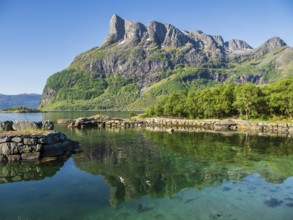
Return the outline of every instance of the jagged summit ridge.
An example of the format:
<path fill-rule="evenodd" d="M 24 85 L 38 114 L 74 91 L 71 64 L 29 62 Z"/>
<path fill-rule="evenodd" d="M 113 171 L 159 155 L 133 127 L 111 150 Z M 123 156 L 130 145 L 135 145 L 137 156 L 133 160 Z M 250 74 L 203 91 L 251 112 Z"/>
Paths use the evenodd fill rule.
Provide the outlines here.
<path fill-rule="evenodd" d="M 262 57 L 273 50 L 286 45 L 281 39 L 277 37 L 270 39 L 265 43 L 254 50 L 249 44 L 242 40 L 234 39 L 226 41 L 219 35 L 211 36 L 199 30 L 191 31 L 182 31 L 170 24 L 164 24 L 153 20 L 147 27 L 141 23 L 127 20 L 122 18 L 117 15 L 113 15 L 110 20 L 110 30 L 103 45 L 98 48 L 94 48 L 88 52 L 78 55 L 73 61 L 72 66 L 83 66 L 83 70 L 89 71 L 96 77 L 105 77 L 115 74 L 120 74 L 125 77 L 134 77 L 137 81 L 141 92 L 155 82 L 160 81 L 162 77 L 157 76 L 156 73 L 170 69 L 174 69 L 178 65 L 188 66 L 194 68 L 200 67 L 207 68 L 227 68 L 230 63 L 239 63 L 249 60 Z"/>
<path fill-rule="evenodd" d="M 160 47 L 164 46 L 175 47 L 179 47 L 184 46 L 187 44 L 191 44 L 195 49 L 202 50 L 206 48 L 216 48 L 225 49 L 229 51 L 240 50 L 253 49 L 250 45 L 244 41 L 235 39 L 225 42 L 221 36 L 214 36 L 208 35 L 200 31 L 182 31 L 170 24 L 163 24 L 156 21 L 152 21 L 147 27 L 141 23 L 137 22 L 133 22 L 122 18 L 115 14 L 110 18 L 110 31 L 108 36 L 106 39 L 104 44 L 107 45 L 115 43 L 137 45 L 144 40 L 155 44 Z"/>

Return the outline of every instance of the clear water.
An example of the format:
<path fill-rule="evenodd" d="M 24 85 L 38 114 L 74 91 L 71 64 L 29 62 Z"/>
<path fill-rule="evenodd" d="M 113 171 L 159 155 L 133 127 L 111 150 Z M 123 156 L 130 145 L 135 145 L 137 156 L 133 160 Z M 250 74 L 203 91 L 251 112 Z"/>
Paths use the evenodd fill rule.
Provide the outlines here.
<path fill-rule="evenodd" d="M 142 129 L 111 129 L 107 130 L 97 129 L 77 130 L 57 125 L 56 130 L 61 131 L 71 138 L 79 141 L 83 152 L 66 159 L 44 163 L 0 164 L 0 219 L 182 219 L 269 219 L 293 220 L 293 140 L 284 138 L 252 136 L 244 134 L 234 134 L 226 135 L 214 133 L 190 132 L 176 132 L 172 134 L 165 132 L 155 132 Z M 51 118 L 47 115 L 45 119 L 53 119 L 60 117 L 51 113 Z M 62 118 L 71 118 L 67 113 L 63 113 Z M 78 117 L 85 113 L 75 113 Z"/>

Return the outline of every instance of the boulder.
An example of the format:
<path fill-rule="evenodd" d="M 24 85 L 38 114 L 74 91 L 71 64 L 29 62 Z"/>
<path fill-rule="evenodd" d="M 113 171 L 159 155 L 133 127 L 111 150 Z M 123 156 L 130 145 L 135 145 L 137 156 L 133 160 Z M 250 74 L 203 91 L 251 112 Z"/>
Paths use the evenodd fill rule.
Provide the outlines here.
<path fill-rule="evenodd" d="M 39 129 L 39 127 L 38 123 L 34 122 L 26 121 L 17 121 L 13 123 L 13 130 L 19 131 L 26 130 L 35 130 Z"/>
<path fill-rule="evenodd" d="M 13 122 L 11 121 L 4 121 L 0 122 L 0 132 L 3 131 L 11 131 L 12 129 Z"/>
<path fill-rule="evenodd" d="M 54 123 L 48 120 L 46 121 L 42 121 L 41 128 L 41 129 L 46 130 L 53 130 L 54 128 Z"/>

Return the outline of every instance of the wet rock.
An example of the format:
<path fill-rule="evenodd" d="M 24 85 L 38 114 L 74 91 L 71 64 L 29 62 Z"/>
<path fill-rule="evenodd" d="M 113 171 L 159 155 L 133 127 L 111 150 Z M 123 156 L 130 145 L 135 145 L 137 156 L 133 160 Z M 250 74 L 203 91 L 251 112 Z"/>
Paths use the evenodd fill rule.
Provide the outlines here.
<path fill-rule="evenodd" d="M 21 159 L 20 155 L 6 155 L 7 158 L 9 162 L 17 161 L 21 160 Z"/>
<path fill-rule="evenodd" d="M 33 152 L 29 153 L 25 153 L 21 154 L 21 159 L 24 160 L 36 160 L 40 158 L 40 152 Z"/>

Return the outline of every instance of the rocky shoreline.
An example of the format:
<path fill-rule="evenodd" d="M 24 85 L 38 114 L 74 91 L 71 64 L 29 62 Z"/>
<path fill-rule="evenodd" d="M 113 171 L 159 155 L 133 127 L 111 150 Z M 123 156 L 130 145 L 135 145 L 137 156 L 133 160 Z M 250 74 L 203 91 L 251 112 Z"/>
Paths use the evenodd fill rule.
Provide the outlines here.
<path fill-rule="evenodd" d="M 0 122 L 0 141 L 0 161 L 3 162 L 18 161 L 23 160 L 25 161 L 36 160 L 49 157 L 55 157 L 68 156 L 75 152 L 78 146 L 78 142 L 69 139 L 62 133 L 53 131 L 54 125 L 51 121 L 35 122 L 30 122 L 26 121 L 18 122 L 6 121 L 4 122 Z"/>
<path fill-rule="evenodd" d="M 217 131 L 245 132 L 247 131 L 255 133 L 259 132 L 263 134 L 275 134 L 283 136 L 293 137 L 293 124 L 287 123 L 259 122 L 234 119 L 226 119 L 222 120 L 218 119 L 196 120 L 183 119 L 165 118 L 136 118 L 132 120 L 128 120 L 119 118 L 111 118 L 103 116 L 96 116 L 94 117 L 86 117 L 80 118 L 73 120 L 65 119 L 61 119 L 56 122 L 59 124 L 69 124 L 68 127 L 75 128 L 88 128 L 92 127 L 99 128 L 135 128 L 139 127 L 158 128 L 163 128 L 160 130 L 165 130 L 171 132 L 178 130 L 182 130 L 187 129 L 187 130 L 194 129 Z"/>

